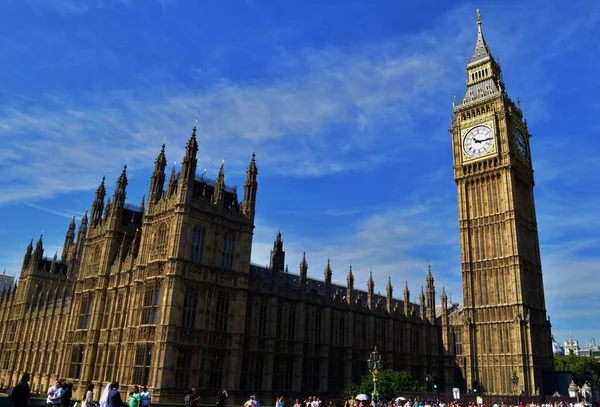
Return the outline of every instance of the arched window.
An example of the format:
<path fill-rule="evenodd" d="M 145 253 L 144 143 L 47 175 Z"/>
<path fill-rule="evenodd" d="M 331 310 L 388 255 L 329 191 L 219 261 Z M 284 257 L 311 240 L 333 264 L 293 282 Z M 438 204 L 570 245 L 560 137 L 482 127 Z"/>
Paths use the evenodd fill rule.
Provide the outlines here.
<path fill-rule="evenodd" d="M 159 227 L 158 235 L 157 240 L 157 245 L 156 249 L 158 253 L 158 254 L 162 255 L 166 254 L 167 229 L 166 225 L 162 223 Z"/>
<path fill-rule="evenodd" d="M 205 229 L 201 226 L 195 226 L 192 232 L 192 235 L 190 251 L 190 261 L 201 264 L 203 257 L 203 250 L 205 235 Z"/>
<path fill-rule="evenodd" d="M 235 238 L 233 234 L 229 233 L 223 238 L 222 253 L 222 262 L 221 266 L 226 269 L 231 269 L 233 264 L 234 250 L 235 242 Z"/>

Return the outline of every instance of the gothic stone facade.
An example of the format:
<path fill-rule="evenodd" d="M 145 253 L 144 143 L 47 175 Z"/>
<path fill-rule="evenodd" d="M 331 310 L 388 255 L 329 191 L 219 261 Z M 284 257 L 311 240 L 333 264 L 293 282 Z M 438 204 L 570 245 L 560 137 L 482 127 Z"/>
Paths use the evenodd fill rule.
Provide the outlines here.
<path fill-rule="evenodd" d="M 440 317 L 436 317 L 433 278 L 429 273 L 426 293 L 421 291 L 420 304 L 410 304 L 408 287 L 403 301 L 392 298 L 392 283 L 388 282 L 386 296 L 374 295 L 374 279 L 369 279 L 367 292 L 355 290 L 352 270 L 348 274 L 348 284 L 344 287 L 332 284 L 332 268 L 327 264 L 322 282 L 307 277 L 309 264 L 303 256 L 298 275 L 287 272 L 281 234 L 275 240 L 270 268 L 250 264 L 258 172 L 254 157 L 248 167 L 243 199 L 239 203 L 236 189 L 225 185 L 223 165 L 216 180 L 195 175 L 197 146 L 195 128 L 187 145 L 180 173 L 172 172 L 165 191 L 165 145 L 156 159 L 148 196 L 139 207 L 126 203 L 127 174 L 125 166 L 112 196 L 107 199 L 104 178 L 96 192 L 89 218 L 86 213 L 76 234 L 75 220 L 69 226 L 61 258 L 45 259 L 42 238 L 27 247 L 18 286 L 1 292 L 0 373 L 7 385 L 14 384 L 22 371 L 32 371 L 32 387 L 44 390 L 57 376 L 72 381 L 80 394 L 87 382 L 101 383 L 116 380 L 126 385 L 148 384 L 157 400 L 177 400 L 193 385 L 212 395 L 223 384 L 244 394 L 340 394 L 343 388 L 366 373 L 366 359 L 375 345 L 381 350 L 387 368 L 409 370 L 416 377 L 441 373 Z"/>
<path fill-rule="evenodd" d="M 531 395 L 543 391 L 543 374 L 553 370 L 553 360 L 550 323 L 546 316 L 538 234 L 533 192 L 534 179 L 527 123 L 519 106 L 512 101 L 506 93 L 499 64 L 494 60 L 484 39 L 480 17 L 478 13 L 478 37 L 473 55 L 467 66 L 467 88 L 461 103 L 455 106 L 451 129 L 453 150 L 455 180 L 457 184 L 464 306 L 463 311 L 452 318 L 452 336 L 460 341 L 460 354 L 454 359 L 461 368 L 467 387 L 479 387 L 485 392 L 510 394 L 514 389 Z M 520 381 L 515 389 L 510 381 L 514 372 Z"/>
<path fill-rule="evenodd" d="M 79 397 L 88 381 L 100 384 L 116 380 L 126 385 L 147 384 L 158 401 L 180 401 L 182 392 L 194 385 L 212 395 L 223 384 L 239 394 L 285 395 L 336 394 L 365 374 L 368 354 L 377 345 L 387 369 L 406 370 L 421 382 L 427 373 L 436 375 L 441 388 L 482 386 L 488 392 L 508 392 L 509 374 L 517 371 L 528 394 L 541 385 L 541 373 L 551 365 L 550 326 L 546 319 L 532 189 L 533 181 L 526 123 L 503 89 L 499 66 L 492 60 L 479 27 L 476 52 L 467 68 L 470 79 L 465 99 L 456 107 L 452 125 L 455 177 L 457 183 L 464 286 L 464 305 L 451 305 L 443 291 L 437 308 L 431 270 L 415 305 L 406 286 L 402 300 L 394 298 L 390 280 L 384 296 L 375 295 L 373 278 L 368 279 L 366 292 L 355 289 L 352 269 L 348 272 L 346 286 L 333 285 L 331 266 L 325 266 L 323 281 L 309 278 L 306 256 L 301 259 L 298 275 L 287 272 L 281 234 L 275 240 L 269 268 L 250 264 L 258 175 L 254 155 L 248 168 L 241 202 L 236 189 L 225 185 L 223 165 L 215 181 L 196 174 L 198 147 L 195 128 L 188 142 L 180 173 L 173 168 L 166 186 L 166 159 L 164 145 L 156 160 L 147 198 L 140 207 L 126 203 L 127 176 L 125 166 L 112 196 L 107 199 L 104 178 L 96 192 L 89 219 L 86 212 L 77 231 L 74 219 L 69 227 L 61 257 L 44 258 L 42 238 L 27 247 L 18 284 L 0 293 L 0 375 L 6 386 L 15 384 L 22 371 L 32 371 L 32 388 L 44 390 L 58 376 L 73 382 Z M 517 128 L 524 136 L 512 140 Z"/>

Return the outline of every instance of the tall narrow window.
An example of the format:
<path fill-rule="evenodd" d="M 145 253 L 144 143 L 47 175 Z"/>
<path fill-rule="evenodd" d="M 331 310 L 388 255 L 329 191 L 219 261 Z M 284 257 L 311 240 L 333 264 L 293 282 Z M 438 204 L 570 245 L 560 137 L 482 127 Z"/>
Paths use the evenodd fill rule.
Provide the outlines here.
<path fill-rule="evenodd" d="M 43 289 L 43 284 L 41 283 L 40 282 L 37 286 L 33 296 L 33 305 L 37 305 L 38 303 L 38 301 Z"/>
<path fill-rule="evenodd" d="M 119 328 L 121 327 L 121 323 L 123 304 L 123 295 L 118 295 L 117 298 L 115 311 L 114 318 L 114 328 Z"/>
<path fill-rule="evenodd" d="M 233 234 L 227 233 L 223 239 L 222 255 L 222 259 L 221 266 L 226 269 L 231 269 L 233 265 L 234 249 L 235 243 L 235 239 Z"/>
<path fill-rule="evenodd" d="M 153 349 L 151 345 L 139 345 L 136 349 L 134 369 L 134 373 L 133 382 L 142 385 L 147 385 L 148 383 L 152 359 L 152 353 Z"/>
<path fill-rule="evenodd" d="M 216 312 L 216 317 L 215 330 L 222 332 L 227 332 L 227 325 L 229 302 L 229 297 L 226 295 L 221 295 L 217 297 Z"/>
<path fill-rule="evenodd" d="M 84 354 L 84 350 L 83 346 L 74 346 L 71 350 L 71 357 L 69 369 L 69 377 L 75 378 L 80 377 L 82 366 Z"/>
<path fill-rule="evenodd" d="M 295 339 L 295 335 L 296 317 L 295 306 L 291 305 L 289 310 L 288 325 L 288 340 L 293 340 Z"/>
<path fill-rule="evenodd" d="M 198 289 L 186 289 L 184 295 L 184 299 L 182 315 L 181 326 L 184 328 L 195 328 L 196 311 L 198 299 Z"/>
<path fill-rule="evenodd" d="M 267 306 L 266 302 L 260 302 L 259 313 L 258 335 L 259 336 L 266 336 L 266 332 L 267 312 Z"/>
<path fill-rule="evenodd" d="M 252 332 L 252 301 L 250 298 L 247 303 L 246 315 L 245 326 L 245 333 L 249 336 Z"/>
<path fill-rule="evenodd" d="M 225 366 L 226 360 L 224 352 L 213 352 L 209 357 L 208 369 L 209 379 L 208 388 L 214 390 L 220 389 L 223 375 L 223 370 Z"/>
<path fill-rule="evenodd" d="M 157 251 L 159 255 L 165 255 L 166 253 L 167 230 L 167 228 L 165 224 L 161 224 L 159 227 L 158 235 L 157 240 Z"/>
<path fill-rule="evenodd" d="M 461 355 L 462 355 L 462 333 L 458 331 L 454 331 L 454 352 L 456 356 Z"/>
<path fill-rule="evenodd" d="M 77 329 L 88 329 L 90 324 L 92 312 L 93 302 L 92 298 L 88 296 L 83 298 L 80 307 L 78 321 Z"/>
<path fill-rule="evenodd" d="M 157 320 L 158 311 L 160 298 L 160 290 L 157 286 L 157 288 L 147 288 L 144 295 L 144 301 L 142 311 L 142 320 L 141 324 L 156 324 Z"/>
<path fill-rule="evenodd" d="M 183 349 L 178 349 L 176 358 L 175 373 L 174 377 L 175 381 L 175 387 L 182 389 L 187 389 L 189 382 L 189 375 L 191 360 L 188 353 Z"/>
<path fill-rule="evenodd" d="M 205 228 L 198 226 L 193 229 L 192 234 L 191 244 L 190 251 L 190 261 L 196 263 L 201 264 L 203 259 L 203 253 L 205 234 Z"/>
<path fill-rule="evenodd" d="M 115 357 L 116 349 L 113 347 L 111 347 L 108 352 L 107 359 L 107 366 L 106 370 L 105 377 L 113 377 L 115 364 Z"/>

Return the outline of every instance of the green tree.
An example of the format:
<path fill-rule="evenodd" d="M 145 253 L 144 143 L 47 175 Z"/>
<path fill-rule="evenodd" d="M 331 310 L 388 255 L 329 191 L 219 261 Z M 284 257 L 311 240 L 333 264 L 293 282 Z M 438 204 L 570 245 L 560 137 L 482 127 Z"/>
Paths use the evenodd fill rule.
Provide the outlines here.
<path fill-rule="evenodd" d="M 571 372 L 575 375 L 575 380 L 578 385 L 582 386 L 585 380 L 585 373 L 588 372 L 590 373 L 595 386 L 600 386 L 600 360 L 589 356 L 578 356 L 571 354 L 563 356 L 555 356 L 554 361 L 555 371 L 566 371 Z"/>
<path fill-rule="evenodd" d="M 418 390 L 418 385 L 408 372 L 402 371 L 395 371 L 387 369 L 379 372 L 377 385 L 380 396 L 392 397 L 394 395 L 394 391 L 414 391 Z M 373 388 L 372 374 L 369 374 L 362 377 L 359 384 L 351 383 L 343 394 L 348 399 L 351 395 L 355 396 L 362 393 L 371 395 Z"/>

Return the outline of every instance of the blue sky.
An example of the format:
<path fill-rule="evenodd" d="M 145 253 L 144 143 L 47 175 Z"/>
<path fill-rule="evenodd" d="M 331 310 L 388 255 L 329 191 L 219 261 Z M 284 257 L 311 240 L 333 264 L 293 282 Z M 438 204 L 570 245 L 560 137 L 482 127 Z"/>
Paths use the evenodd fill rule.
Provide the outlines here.
<path fill-rule="evenodd" d="M 351 262 L 358 285 L 364 287 L 372 267 L 376 290 L 384 291 L 389 273 L 398 298 L 407 279 L 415 299 L 431 262 L 439 295 L 443 284 L 455 302 L 462 300 L 459 255 L 456 192 L 453 176 L 449 129 L 453 92 L 460 97 L 465 88 L 465 55 L 472 53 L 476 38 L 475 9 L 482 9 L 484 34 L 493 54 L 500 60 L 509 96 L 520 101 L 529 125 L 536 178 L 535 191 L 547 306 L 556 339 L 565 340 L 570 330 L 579 341 L 600 337 L 597 321 L 600 317 L 600 236 L 599 147 L 600 83 L 597 74 L 600 63 L 600 3 L 592 0 L 574 2 L 534 1 L 443 1 L 401 2 L 397 1 L 229 0 L 181 1 L 173 0 L 26 0 L 0 2 L 0 255 L 0 266 L 17 275 L 26 245 L 43 231 L 47 255 L 60 250 L 71 216 L 82 217 L 105 170 L 110 192 L 127 158 L 129 174 L 128 201 L 138 204 L 149 182 L 153 161 L 166 134 L 169 165 L 180 161 L 195 118 L 199 118 L 199 170 L 215 177 L 223 157 L 227 184 L 243 185 L 244 172 L 255 147 L 259 172 L 259 193 L 252 261 L 265 264 L 276 232 L 282 230 L 290 270 L 296 272 L 302 251 L 306 248 L 310 277 L 321 278 L 329 255 L 336 283 L 344 283 Z"/>

